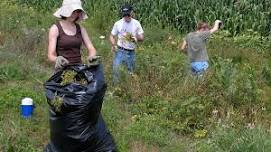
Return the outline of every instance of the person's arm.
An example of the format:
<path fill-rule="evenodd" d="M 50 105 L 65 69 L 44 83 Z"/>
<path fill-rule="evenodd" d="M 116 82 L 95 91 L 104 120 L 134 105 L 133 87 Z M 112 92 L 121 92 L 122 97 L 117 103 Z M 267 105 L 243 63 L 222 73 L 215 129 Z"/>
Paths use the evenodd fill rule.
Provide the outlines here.
<path fill-rule="evenodd" d="M 48 45 L 48 60 L 52 62 L 55 62 L 57 57 L 56 52 L 56 46 L 58 34 L 59 34 L 58 29 L 56 25 L 52 25 L 49 31 L 48 42 L 49 42 Z"/>
<path fill-rule="evenodd" d="M 49 37 L 48 43 L 49 41 L 48 48 L 48 60 L 52 62 L 55 62 L 55 69 L 60 69 L 64 66 L 70 63 L 69 62 L 66 58 L 65 58 L 62 56 L 57 56 L 56 50 L 57 38 L 59 34 L 59 33 L 58 29 L 56 25 L 54 25 L 50 28 L 49 33 L 48 39 Z"/>
<path fill-rule="evenodd" d="M 111 51 L 114 53 L 116 50 L 117 46 L 115 37 L 118 35 L 118 28 L 117 23 L 115 23 L 110 34 L 109 39 L 111 46 Z"/>
<path fill-rule="evenodd" d="M 136 37 L 135 41 L 137 42 L 145 40 L 144 39 L 144 34 L 138 34 L 140 35 L 136 35 L 135 39 Z"/>
<path fill-rule="evenodd" d="M 187 43 L 185 39 L 184 39 L 180 49 L 181 49 L 182 52 L 186 53 L 187 45 Z"/>
<path fill-rule="evenodd" d="M 58 29 L 56 25 L 52 25 L 49 31 L 48 42 L 49 42 L 48 45 L 48 60 L 52 62 L 56 62 L 57 55 L 56 52 L 57 36 L 58 38 L 59 33 Z"/>
<path fill-rule="evenodd" d="M 110 34 L 109 39 L 111 46 L 111 51 L 114 52 L 115 52 L 117 45 L 116 47 L 116 42 L 115 38 L 113 34 Z"/>
<path fill-rule="evenodd" d="M 216 20 L 213 27 L 210 31 L 210 33 L 213 33 L 219 30 L 219 24 L 222 24 L 222 21 L 218 20 Z"/>
<path fill-rule="evenodd" d="M 83 40 L 83 42 L 88 51 L 88 59 L 91 61 L 96 55 L 96 50 L 91 41 L 85 28 L 81 26 L 81 32 Z"/>
<path fill-rule="evenodd" d="M 144 32 L 142 27 L 140 23 L 138 23 L 138 27 L 136 31 L 135 41 L 138 42 L 139 41 L 143 41 L 144 39 Z"/>

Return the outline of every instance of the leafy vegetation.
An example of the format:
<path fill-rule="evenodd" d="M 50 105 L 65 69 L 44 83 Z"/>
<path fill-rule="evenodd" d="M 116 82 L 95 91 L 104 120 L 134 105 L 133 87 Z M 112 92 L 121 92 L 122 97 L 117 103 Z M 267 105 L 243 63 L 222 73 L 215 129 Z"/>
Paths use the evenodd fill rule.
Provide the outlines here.
<path fill-rule="evenodd" d="M 223 20 L 226 28 L 230 33 L 234 35 L 242 33 L 249 29 L 256 31 L 266 36 L 270 34 L 271 14 L 269 10 L 271 2 L 267 0 L 226 0 L 218 2 L 211 0 L 197 0 L 193 1 L 187 0 L 176 0 L 166 1 L 158 0 L 152 1 L 144 0 L 140 1 L 134 0 L 111 0 L 113 1 L 102 0 L 98 1 L 94 0 L 87 0 L 89 1 L 84 1 L 86 9 L 93 13 L 97 20 L 109 21 L 110 15 L 109 10 L 114 10 L 114 14 L 118 16 L 120 7 L 125 3 L 130 3 L 134 5 L 138 18 L 145 23 L 151 23 L 163 27 L 173 27 L 183 32 L 194 29 L 198 21 L 205 21 L 212 23 L 215 19 L 219 19 Z M 60 6 L 61 1 L 24 0 L 14 0 L 14 1 L 31 6 L 35 7 L 43 11 Z M 101 28 L 103 28 L 105 24 L 102 24 Z M 97 23 L 101 25 L 102 21 Z M 95 15 L 100 14 L 99 17 Z M 235 24 L 240 23 L 242 24 Z"/>
<path fill-rule="evenodd" d="M 271 139 L 268 132 L 263 131 L 261 128 L 251 129 L 245 129 L 237 130 L 230 128 L 222 127 L 217 130 L 216 130 L 212 136 L 213 138 L 205 140 L 200 141 L 196 150 L 206 152 L 204 151 L 213 152 L 221 152 L 228 151 L 241 152 L 245 151 L 250 152 L 260 151 L 262 152 L 271 150 Z"/>

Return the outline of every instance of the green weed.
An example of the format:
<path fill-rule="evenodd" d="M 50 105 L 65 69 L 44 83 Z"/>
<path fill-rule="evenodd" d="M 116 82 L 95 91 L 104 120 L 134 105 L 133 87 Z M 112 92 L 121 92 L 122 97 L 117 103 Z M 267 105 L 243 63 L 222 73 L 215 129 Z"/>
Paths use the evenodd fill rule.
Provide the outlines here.
<path fill-rule="evenodd" d="M 257 151 L 262 152 L 266 152 L 271 150 L 271 142 L 270 133 L 266 132 L 262 129 L 261 128 L 236 130 L 231 128 L 219 128 L 217 131 L 212 134 L 212 138 L 206 139 L 208 140 L 203 140 L 197 144 L 197 151 L 210 152 L 217 152 L 228 151 L 241 152 L 245 151 L 249 152 L 253 152 Z"/>

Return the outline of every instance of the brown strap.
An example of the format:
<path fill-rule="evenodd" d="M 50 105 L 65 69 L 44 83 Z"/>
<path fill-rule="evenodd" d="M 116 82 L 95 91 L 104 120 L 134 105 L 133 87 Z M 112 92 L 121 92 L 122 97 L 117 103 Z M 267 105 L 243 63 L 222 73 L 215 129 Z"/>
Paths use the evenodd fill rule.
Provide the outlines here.
<path fill-rule="evenodd" d="M 76 27 L 76 35 L 81 34 L 81 29 L 79 24 L 75 23 Z"/>
<path fill-rule="evenodd" d="M 64 32 L 60 23 L 60 21 L 59 21 L 55 24 L 57 27 L 59 32 L 59 36 L 60 35 L 64 34 Z"/>
<path fill-rule="evenodd" d="M 58 22 L 54 24 L 57 26 L 59 33 L 59 35 L 65 34 L 64 33 L 63 29 L 60 23 L 60 21 L 58 21 Z M 75 23 L 76 27 L 76 35 L 81 34 L 81 28 L 79 24 Z"/>

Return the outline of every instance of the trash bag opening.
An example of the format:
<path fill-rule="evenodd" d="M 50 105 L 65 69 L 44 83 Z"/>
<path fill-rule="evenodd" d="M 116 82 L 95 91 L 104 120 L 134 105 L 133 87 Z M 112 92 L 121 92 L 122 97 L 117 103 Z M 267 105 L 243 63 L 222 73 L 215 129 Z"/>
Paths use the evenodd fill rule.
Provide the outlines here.
<path fill-rule="evenodd" d="M 72 69 L 67 69 L 63 71 L 62 72 L 61 76 L 59 80 L 59 81 L 55 82 L 58 83 L 63 86 L 69 84 L 74 83 L 85 86 L 86 85 L 89 83 L 87 78 L 85 74 L 79 71 L 79 72 L 76 71 Z"/>

